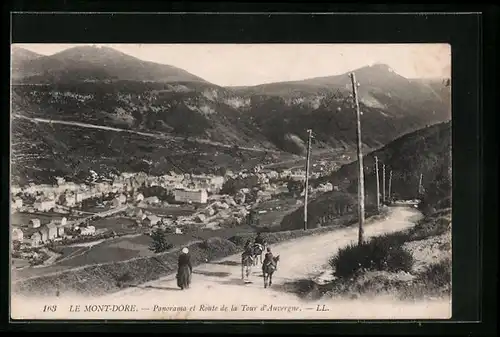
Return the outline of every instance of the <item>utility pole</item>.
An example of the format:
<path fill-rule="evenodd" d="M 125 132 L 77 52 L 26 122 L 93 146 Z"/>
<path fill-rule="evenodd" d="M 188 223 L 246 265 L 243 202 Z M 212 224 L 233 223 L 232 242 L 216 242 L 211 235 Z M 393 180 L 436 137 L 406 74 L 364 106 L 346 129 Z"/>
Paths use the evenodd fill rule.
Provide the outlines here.
<path fill-rule="evenodd" d="M 311 128 L 307 130 L 308 136 L 308 143 L 306 161 L 306 171 L 305 182 L 304 203 L 304 230 L 307 230 L 308 220 L 307 214 L 308 198 L 308 191 L 309 183 L 308 185 L 309 177 L 309 173 L 311 145 L 312 132 Z"/>
<path fill-rule="evenodd" d="M 356 131 L 357 137 L 357 145 L 358 167 L 358 210 L 359 224 L 358 241 L 358 245 L 361 245 L 363 242 L 363 229 L 365 218 L 364 192 L 364 175 L 362 150 L 361 129 L 360 112 L 358 98 L 357 88 L 358 84 L 356 81 L 354 72 L 350 74 L 351 80 L 356 113 L 357 127 Z"/>
<path fill-rule="evenodd" d="M 382 169 L 383 167 L 382 180 L 382 188 L 383 186 L 382 199 L 383 203 L 385 204 L 386 198 L 386 175 L 385 164 L 384 162 Z"/>
<path fill-rule="evenodd" d="M 419 198 L 422 193 L 422 183 L 423 175 L 421 172 L 419 179 L 418 192 L 419 196 Z"/>
<path fill-rule="evenodd" d="M 388 197 L 392 200 L 391 198 L 391 194 L 392 180 L 392 170 L 390 170 L 389 179 L 388 193 Z"/>
<path fill-rule="evenodd" d="M 379 174 L 378 161 L 378 157 L 376 156 L 374 157 L 375 161 L 376 180 L 376 200 L 377 212 L 380 212 L 380 189 Z"/>

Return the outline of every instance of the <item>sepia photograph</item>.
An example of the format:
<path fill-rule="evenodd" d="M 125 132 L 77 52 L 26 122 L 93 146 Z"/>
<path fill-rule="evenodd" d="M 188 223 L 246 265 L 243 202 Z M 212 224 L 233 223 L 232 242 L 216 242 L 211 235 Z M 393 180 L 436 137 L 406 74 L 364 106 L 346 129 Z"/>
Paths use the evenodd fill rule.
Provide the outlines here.
<path fill-rule="evenodd" d="M 83 320 L 87 319 L 126 320 L 330 320 L 447 319 L 452 317 L 452 177 L 451 46 L 438 43 L 370 44 L 15 44 L 11 44 L 10 313 L 12 319 Z"/>

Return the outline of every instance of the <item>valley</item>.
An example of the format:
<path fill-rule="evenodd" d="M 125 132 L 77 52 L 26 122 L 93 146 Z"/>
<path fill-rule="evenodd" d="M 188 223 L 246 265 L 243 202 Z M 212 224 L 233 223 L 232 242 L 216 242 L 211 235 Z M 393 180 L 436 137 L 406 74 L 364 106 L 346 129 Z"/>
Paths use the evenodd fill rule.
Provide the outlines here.
<path fill-rule="evenodd" d="M 70 297 L 74 296 L 145 295 L 147 286 L 153 289 L 148 296 L 158 297 L 161 287 L 173 287 L 171 276 L 176 270 L 179 250 L 188 246 L 199 282 L 192 295 L 211 290 L 239 292 L 241 286 L 234 277 L 245 242 L 262 233 L 270 244 L 289 255 L 272 296 L 295 304 L 297 293 L 324 298 L 335 292 L 363 297 L 364 282 L 393 277 L 394 269 L 361 269 L 352 284 L 340 277 L 320 285 L 312 276 L 335 273 L 331 255 L 366 256 L 351 246 L 358 217 L 356 116 L 347 73 L 336 75 L 242 87 L 220 86 L 176 66 L 145 61 L 108 47 L 78 46 L 45 56 L 16 46 L 12 51 L 11 122 L 11 218 L 12 284 L 18 296 Z M 411 262 L 414 255 L 418 269 L 409 262 L 401 268 L 418 279 L 437 261 L 427 261 L 419 245 L 430 254 L 449 249 L 435 247 L 448 239 L 451 225 L 451 90 L 446 78 L 431 79 L 405 78 L 385 64 L 377 63 L 356 69 L 361 120 L 365 187 L 365 215 L 369 222 L 366 246 L 374 245 L 376 258 L 398 260 L 388 253 L 393 247 Z M 312 129 L 309 177 L 305 173 L 308 136 L 307 130 Z M 308 178 L 307 227 L 304 231 L 305 183 Z M 246 295 L 262 301 L 254 284 Z M 383 174 L 382 192 L 377 195 L 375 181 Z M 375 155 L 381 164 L 378 177 L 375 172 Z M 293 246 L 298 244 L 306 253 L 298 253 Z M 407 287 L 405 280 L 395 286 Z M 227 278 L 227 287 L 218 284 Z"/>

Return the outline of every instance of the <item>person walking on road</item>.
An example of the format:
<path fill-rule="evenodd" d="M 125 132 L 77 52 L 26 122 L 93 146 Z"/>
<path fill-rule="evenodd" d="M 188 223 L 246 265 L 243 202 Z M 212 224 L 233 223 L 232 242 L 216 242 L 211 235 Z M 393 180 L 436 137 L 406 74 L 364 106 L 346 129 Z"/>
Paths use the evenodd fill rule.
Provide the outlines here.
<path fill-rule="evenodd" d="M 178 287 L 182 290 L 189 288 L 191 283 L 192 268 L 191 259 L 189 253 L 189 249 L 186 247 L 182 249 L 180 256 L 179 254 L 178 262 L 177 283 Z"/>

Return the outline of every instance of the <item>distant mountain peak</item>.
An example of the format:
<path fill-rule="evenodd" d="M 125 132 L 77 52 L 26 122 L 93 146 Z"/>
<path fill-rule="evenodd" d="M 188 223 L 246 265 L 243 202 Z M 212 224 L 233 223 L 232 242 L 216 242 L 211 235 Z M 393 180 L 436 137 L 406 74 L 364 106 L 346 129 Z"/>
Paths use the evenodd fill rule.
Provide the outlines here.
<path fill-rule="evenodd" d="M 24 48 L 16 46 L 12 46 L 11 51 L 11 58 L 15 61 L 17 62 L 22 61 L 35 59 L 44 56 Z"/>
<path fill-rule="evenodd" d="M 55 58 L 60 58 L 71 59 L 75 58 L 87 61 L 94 61 L 99 62 L 99 61 L 111 58 L 119 58 L 131 60 L 135 60 L 139 62 L 146 62 L 137 58 L 112 48 L 105 46 L 87 45 L 82 46 L 78 46 L 66 49 L 51 56 Z"/>
<path fill-rule="evenodd" d="M 386 73 L 395 73 L 395 71 L 389 65 L 382 63 L 373 63 L 375 64 L 368 65 L 357 69 L 352 71 L 352 72 L 356 73 L 361 72 L 376 72 L 381 74 Z"/>
<path fill-rule="evenodd" d="M 371 65 L 370 66 L 370 67 L 375 68 L 383 69 L 386 70 L 390 70 L 391 68 L 390 66 L 384 63 L 377 63 L 379 62 L 375 63 Z"/>
<path fill-rule="evenodd" d="M 82 45 L 69 48 L 52 55 L 40 57 L 28 65 L 24 62 L 16 63 L 21 65 L 14 68 L 18 70 L 14 76 L 18 79 L 25 79 L 32 83 L 47 83 L 55 81 L 64 82 L 70 82 L 90 80 L 123 80 L 165 82 L 208 82 L 201 78 L 175 66 L 142 60 L 138 58 L 107 46 Z M 12 59 L 18 59 L 17 55 Z"/>

